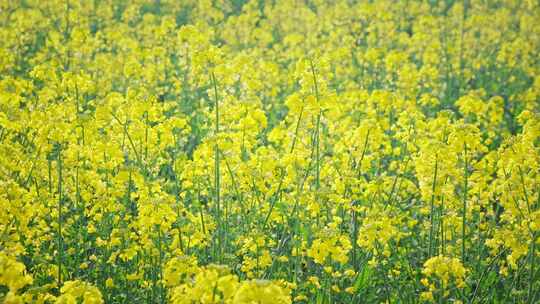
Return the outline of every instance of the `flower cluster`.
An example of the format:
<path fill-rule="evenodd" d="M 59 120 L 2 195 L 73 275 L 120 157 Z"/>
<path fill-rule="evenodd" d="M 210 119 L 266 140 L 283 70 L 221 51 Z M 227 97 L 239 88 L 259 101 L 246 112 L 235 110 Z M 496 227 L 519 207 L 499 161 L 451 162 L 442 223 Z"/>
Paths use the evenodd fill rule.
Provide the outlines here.
<path fill-rule="evenodd" d="M 434 300 L 434 292 L 440 293 L 440 296 L 444 298 L 448 297 L 452 285 L 461 289 L 465 287 L 465 282 L 464 282 L 467 270 L 457 258 L 452 258 L 444 256 L 437 256 L 431 258 L 425 262 L 422 272 L 425 277 L 422 280 L 422 284 L 428 288 L 428 291 L 421 294 L 421 297 L 428 300 Z"/>
<path fill-rule="evenodd" d="M 180 284 L 172 289 L 171 302 L 177 304 L 200 302 L 201 303 L 227 303 L 248 304 L 252 303 L 271 304 L 287 304 L 291 303 L 290 296 L 290 290 L 273 282 L 265 280 L 257 280 L 239 281 L 237 276 L 230 273 L 229 268 L 219 265 L 211 265 L 199 269 L 194 275 L 187 278 Z"/>

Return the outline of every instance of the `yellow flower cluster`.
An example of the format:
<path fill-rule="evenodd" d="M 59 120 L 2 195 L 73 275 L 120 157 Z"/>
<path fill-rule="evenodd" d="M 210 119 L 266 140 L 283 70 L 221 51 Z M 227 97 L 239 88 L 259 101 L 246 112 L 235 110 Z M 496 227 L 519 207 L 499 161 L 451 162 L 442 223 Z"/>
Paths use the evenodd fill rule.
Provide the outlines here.
<path fill-rule="evenodd" d="M 390 249 L 392 244 L 389 242 L 397 242 L 406 234 L 399 230 L 397 225 L 402 225 L 399 216 L 393 216 L 375 208 L 370 210 L 368 215 L 359 230 L 359 235 L 357 241 L 358 246 L 372 252 L 388 256 L 391 254 Z"/>
<path fill-rule="evenodd" d="M 326 229 L 320 232 L 318 238 L 314 240 L 307 252 L 308 256 L 314 259 L 315 262 L 321 265 L 328 265 L 326 264 L 328 257 L 331 262 L 337 262 L 343 265 L 347 264 L 349 258 L 348 255 L 352 247 L 349 237 L 343 234 L 340 234 L 337 225 L 340 223 L 341 219 L 337 217 L 337 221 L 332 222 Z"/>
<path fill-rule="evenodd" d="M 290 296 L 290 290 L 270 281 L 262 280 L 239 281 L 237 276 L 230 273 L 226 266 L 215 265 L 211 265 L 197 270 L 196 274 L 185 279 L 183 283 L 173 288 L 171 296 L 171 302 L 176 304 L 189 303 L 224 303 L 247 304 L 255 303 L 268 304 L 286 304 L 291 303 Z"/>
<path fill-rule="evenodd" d="M 10 256 L 3 252 L 0 252 L 0 286 L 4 286 L 8 288 L 8 292 L 5 296 L 4 303 L 23 303 L 23 299 L 19 293 L 18 295 L 19 290 L 27 285 L 32 284 L 33 280 L 31 276 L 27 274 L 25 265 L 19 262 L 14 258 Z"/>
<path fill-rule="evenodd" d="M 445 298 L 450 294 L 451 284 L 460 289 L 465 288 L 465 279 L 467 271 L 458 258 L 452 258 L 444 256 L 437 256 L 431 258 L 425 262 L 422 272 L 425 277 L 421 280 L 422 284 L 428 288 L 428 292 L 423 292 L 421 296 L 423 299 L 430 300 L 434 299 L 433 292 L 439 292 L 441 297 Z"/>
<path fill-rule="evenodd" d="M 78 280 L 73 281 L 69 281 L 65 282 L 61 289 L 61 295 L 56 299 L 55 303 L 62 304 L 74 304 L 80 302 L 84 304 L 100 304 L 104 303 L 102 296 L 98 288 L 88 283 Z"/>

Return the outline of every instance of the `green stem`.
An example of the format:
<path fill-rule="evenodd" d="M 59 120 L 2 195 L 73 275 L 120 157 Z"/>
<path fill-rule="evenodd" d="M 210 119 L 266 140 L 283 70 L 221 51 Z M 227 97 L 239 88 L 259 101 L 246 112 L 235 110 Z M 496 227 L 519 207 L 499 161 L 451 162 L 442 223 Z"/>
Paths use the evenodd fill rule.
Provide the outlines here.
<path fill-rule="evenodd" d="M 215 199 L 217 211 L 217 223 L 218 245 L 218 251 L 221 251 L 222 243 L 222 232 L 221 213 L 220 190 L 220 156 L 218 143 L 219 125 L 219 106 L 217 86 L 216 78 L 214 73 L 212 71 L 211 77 L 214 89 L 215 101 L 215 141 L 216 139 L 215 146 Z M 222 254 L 219 254 L 220 259 Z"/>
<path fill-rule="evenodd" d="M 535 259 L 536 239 L 537 237 L 535 233 L 535 235 L 533 235 L 532 242 L 530 248 L 530 256 L 529 260 L 530 270 L 529 276 L 528 297 L 528 302 L 529 304 L 534 302 L 534 296 L 533 291 L 534 279 L 535 263 Z"/>
<path fill-rule="evenodd" d="M 274 195 L 268 212 L 264 219 L 262 227 L 265 228 L 268 221 L 275 205 L 278 199 L 283 183 L 286 172 L 287 171 L 283 170 L 280 177 L 280 181 L 278 185 L 275 195 Z M 296 124 L 295 131 L 289 154 L 290 152 L 291 154 L 294 150 L 298 135 L 300 125 L 303 113 L 304 107 L 302 107 Z"/>
<path fill-rule="evenodd" d="M 468 149 L 466 143 L 464 146 L 465 157 L 464 178 L 464 193 L 463 200 L 462 221 L 462 247 L 461 249 L 462 263 L 465 264 L 465 244 L 466 238 L 465 234 L 466 216 L 467 207 L 468 185 L 468 177 L 469 179 L 468 168 L 469 164 L 468 162 L 467 153 Z"/>
<path fill-rule="evenodd" d="M 58 201 L 58 252 L 58 288 L 61 288 L 62 284 L 62 278 L 61 274 L 62 270 L 62 255 L 63 249 L 62 226 L 62 170 L 62 165 L 61 146 L 59 146 L 58 155 Z"/>
<path fill-rule="evenodd" d="M 316 189 L 319 190 L 320 188 L 320 123 L 322 111 L 320 108 L 319 111 L 317 118 L 316 125 L 316 131 L 315 135 L 316 135 L 315 141 L 316 149 Z M 310 64 L 313 77 L 314 87 L 317 103 L 320 107 L 320 100 L 318 86 L 317 78 L 314 66 L 312 60 L 310 60 Z"/>
<path fill-rule="evenodd" d="M 438 156 L 435 161 L 434 176 L 433 178 L 432 191 L 430 206 L 430 224 L 429 243 L 428 254 L 428 258 L 432 258 L 433 235 L 434 227 L 434 203 L 436 195 L 435 194 L 436 187 L 436 183 L 438 171 Z"/>
<path fill-rule="evenodd" d="M 166 303 L 165 302 L 165 290 L 163 284 L 163 253 L 162 244 L 161 229 L 160 225 L 157 226 L 158 232 L 158 247 L 159 255 L 158 259 L 159 265 L 159 271 L 160 281 L 159 285 L 160 293 L 160 299 L 162 304 Z"/>

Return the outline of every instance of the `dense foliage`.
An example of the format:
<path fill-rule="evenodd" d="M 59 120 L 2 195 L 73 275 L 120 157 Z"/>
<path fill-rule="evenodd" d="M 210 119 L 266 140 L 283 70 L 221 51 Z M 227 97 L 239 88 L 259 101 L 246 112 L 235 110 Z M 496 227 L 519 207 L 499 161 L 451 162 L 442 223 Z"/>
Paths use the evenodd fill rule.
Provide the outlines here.
<path fill-rule="evenodd" d="M 540 3 L 530 0 L 397 1 L 147 0 L 4 0 L 0 2 L 0 301 L 6 303 L 261 303 L 538 303 L 540 299 L 540 81 Z"/>

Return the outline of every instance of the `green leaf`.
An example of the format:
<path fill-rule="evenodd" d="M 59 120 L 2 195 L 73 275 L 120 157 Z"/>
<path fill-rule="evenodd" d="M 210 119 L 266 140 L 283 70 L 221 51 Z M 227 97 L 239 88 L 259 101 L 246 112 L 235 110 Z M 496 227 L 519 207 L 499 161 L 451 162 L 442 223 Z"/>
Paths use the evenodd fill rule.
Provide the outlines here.
<path fill-rule="evenodd" d="M 362 271 L 358 274 L 354 285 L 355 291 L 358 291 L 364 289 L 367 285 L 371 276 L 372 270 L 367 264 L 364 264 Z"/>

